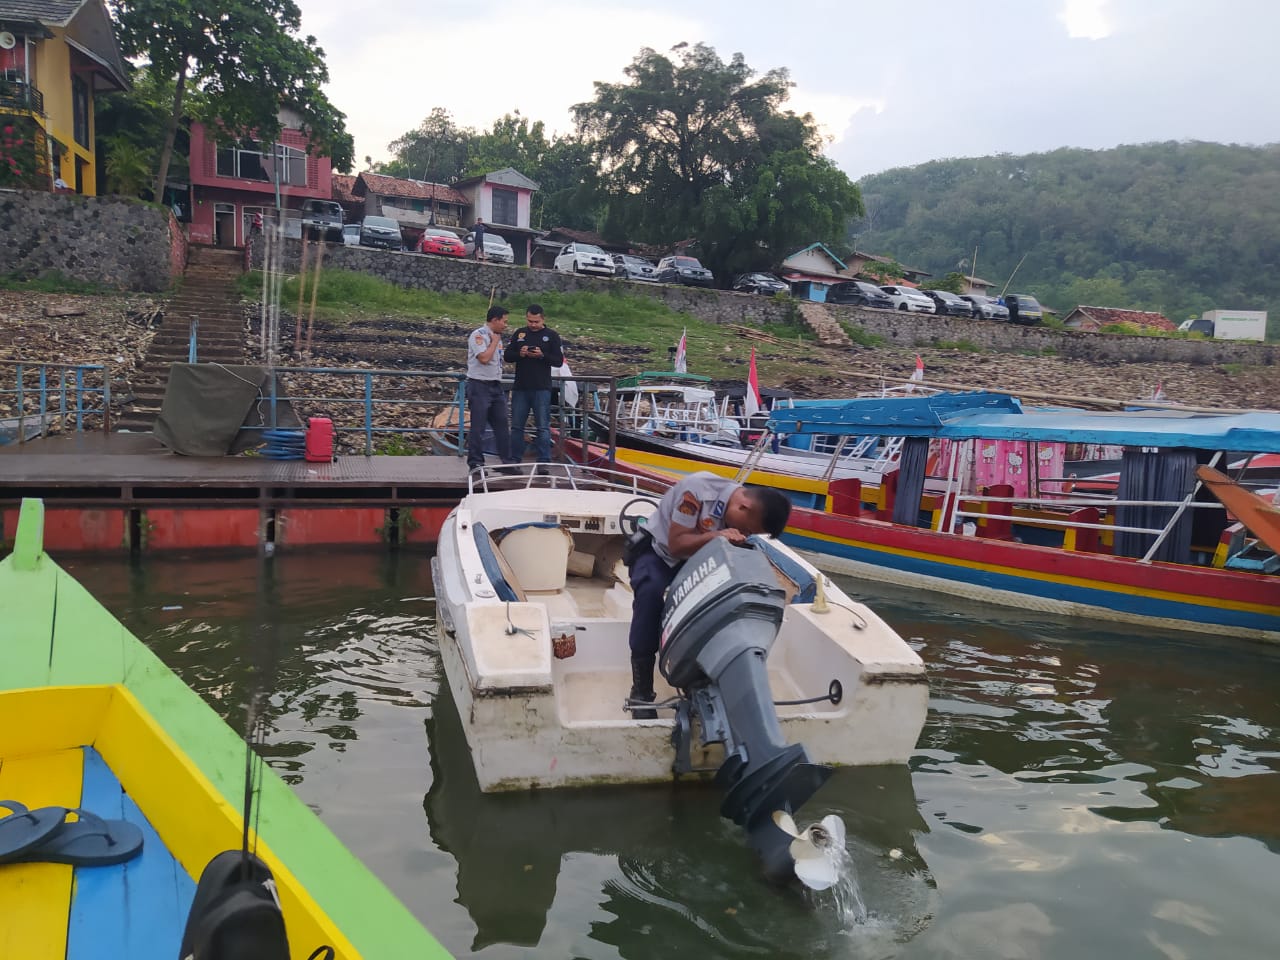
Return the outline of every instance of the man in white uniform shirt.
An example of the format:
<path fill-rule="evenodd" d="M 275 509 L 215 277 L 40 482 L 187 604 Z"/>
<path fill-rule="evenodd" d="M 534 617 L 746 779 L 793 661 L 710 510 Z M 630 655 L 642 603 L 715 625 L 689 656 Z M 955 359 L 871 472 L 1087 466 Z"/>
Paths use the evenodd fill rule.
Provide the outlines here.
<path fill-rule="evenodd" d="M 507 402 L 501 381 L 503 360 L 502 334 L 506 329 L 509 310 L 500 306 L 491 306 L 488 311 L 485 324 L 470 333 L 467 342 L 467 374 L 466 395 L 469 420 L 467 439 L 467 463 L 470 470 L 484 465 L 484 434 L 487 426 L 492 429 L 497 450 L 504 463 L 510 463 L 510 438 Z"/>

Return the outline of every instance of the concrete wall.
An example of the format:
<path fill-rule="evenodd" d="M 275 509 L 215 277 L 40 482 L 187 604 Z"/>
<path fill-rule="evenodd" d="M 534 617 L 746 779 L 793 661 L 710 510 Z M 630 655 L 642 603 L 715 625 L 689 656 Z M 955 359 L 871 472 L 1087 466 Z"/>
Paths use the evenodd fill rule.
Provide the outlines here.
<path fill-rule="evenodd" d="M 546 270 L 497 265 L 329 244 L 325 252 L 324 267 L 368 273 L 404 287 L 446 292 L 483 293 L 496 289 L 495 300 L 517 312 L 547 290 L 564 292 L 585 291 L 654 297 L 675 311 L 685 311 L 709 322 L 753 325 L 802 322 L 794 303 L 751 294 L 583 277 Z M 1151 337 L 1130 337 L 1022 326 L 1005 322 L 942 317 L 828 304 L 823 307 L 834 317 L 882 338 L 887 343 L 906 347 L 969 344 L 986 351 L 1049 354 L 1078 359 L 1131 362 L 1240 363 L 1251 365 L 1280 365 L 1280 346 L 1243 342 L 1177 340 Z M 297 270 L 300 242 L 286 240 L 284 270 Z M 261 265 L 261 250 L 257 244 L 248 251 L 248 260 L 255 268 Z"/>
<path fill-rule="evenodd" d="M 180 237 L 181 231 L 168 210 L 134 200 L 112 197 L 83 197 L 79 195 L 0 190 L 0 275 L 29 279 L 57 272 L 71 278 L 116 289 L 153 292 L 167 289 L 185 261 L 185 244 Z"/>

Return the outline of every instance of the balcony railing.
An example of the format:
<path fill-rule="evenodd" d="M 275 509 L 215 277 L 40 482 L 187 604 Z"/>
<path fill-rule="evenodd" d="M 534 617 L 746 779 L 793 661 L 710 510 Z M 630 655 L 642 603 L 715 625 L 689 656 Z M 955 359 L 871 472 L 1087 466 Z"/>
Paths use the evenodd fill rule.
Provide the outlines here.
<path fill-rule="evenodd" d="M 12 81 L 0 80 L 0 111 L 29 111 L 39 116 L 44 116 L 43 96 L 40 90 L 28 84 L 18 81 Z"/>

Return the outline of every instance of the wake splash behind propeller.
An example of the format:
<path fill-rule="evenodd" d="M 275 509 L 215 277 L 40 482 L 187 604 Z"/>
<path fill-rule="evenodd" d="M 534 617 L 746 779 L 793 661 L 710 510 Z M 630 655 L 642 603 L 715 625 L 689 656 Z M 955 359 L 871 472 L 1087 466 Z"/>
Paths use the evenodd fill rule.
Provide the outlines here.
<path fill-rule="evenodd" d="M 788 849 L 794 863 L 795 877 L 808 888 L 817 891 L 829 889 L 840 881 L 846 838 L 846 828 L 841 818 L 832 814 L 800 831 L 792 816 L 785 811 L 778 810 L 772 816 L 774 824 L 792 839 Z"/>

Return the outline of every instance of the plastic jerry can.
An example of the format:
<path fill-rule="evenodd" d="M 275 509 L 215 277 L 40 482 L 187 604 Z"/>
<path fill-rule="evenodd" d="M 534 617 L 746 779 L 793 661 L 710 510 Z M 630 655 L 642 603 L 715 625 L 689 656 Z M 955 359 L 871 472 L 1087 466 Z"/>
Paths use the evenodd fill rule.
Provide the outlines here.
<path fill-rule="evenodd" d="M 309 418 L 306 432 L 305 453 L 305 460 L 311 462 L 331 462 L 333 458 L 333 426 L 330 418 Z"/>

